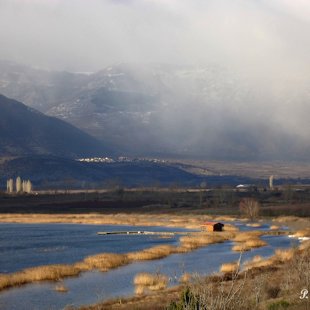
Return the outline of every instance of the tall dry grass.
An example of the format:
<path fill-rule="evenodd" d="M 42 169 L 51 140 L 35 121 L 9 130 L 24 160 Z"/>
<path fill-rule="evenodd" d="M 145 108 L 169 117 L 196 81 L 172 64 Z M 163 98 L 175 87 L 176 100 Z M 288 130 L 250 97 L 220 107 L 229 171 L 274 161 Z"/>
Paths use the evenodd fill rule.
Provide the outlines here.
<path fill-rule="evenodd" d="M 45 280 L 54 281 L 58 281 L 64 277 L 73 276 L 78 276 L 81 270 L 72 265 L 50 265 L 46 266 L 42 266 L 24 269 L 23 271 L 18 272 L 11 274 L 0 274 L 0 290 L 11 287 L 33 282 L 40 281 L 47 281 Z"/>
<path fill-rule="evenodd" d="M 98 269 L 102 271 L 106 271 L 129 263 L 130 260 L 127 255 L 123 254 L 105 253 L 103 254 L 99 254 L 86 257 L 83 261 L 85 267 L 88 267 L 87 270 L 96 269 Z"/>
<path fill-rule="evenodd" d="M 278 230 L 280 227 L 277 225 L 271 225 L 270 228 L 270 230 Z"/>
<path fill-rule="evenodd" d="M 193 234 L 186 236 L 182 236 L 180 239 L 180 244 L 179 251 L 181 252 L 183 251 L 196 249 L 200 247 L 210 245 L 208 244 L 220 243 L 230 239 L 233 235 L 234 237 L 234 232 L 223 232 L 215 233 L 217 232 L 213 232 L 209 233 L 199 233 Z"/>
<path fill-rule="evenodd" d="M 261 224 L 259 223 L 249 223 L 247 224 L 246 225 L 246 226 L 256 228 L 261 227 Z"/>
<path fill-rule="evenodd" d="M 227 273 L 235 273 L 239 270 L 240 266 L 239 260 L 238 262 L 234 262 L 222 264 L 220 268 L 220 272 Z"/>
<path fill-rule="evenodd" d="M 156 291 L 161 290 L 167 287 L 168 279 L 168 277 L 164 275 L 160 274 L 143 273 L 139 273 L 134 277 L 134 281 L 133 281 L 136 288 L 135 290 L 136 294 L 141 294 L 149 290 L 152 291 Z"/>
<path fill-rule="evenodd" d="M 279 249 L 275 250 L 275 251 L 274 255 L 268 258 L 264 258 L 260 256 L 256 256 L 251 260 L 245 262 L 244 265 L 245 270 L 249 270 L 249 269 L 266 267 L 270 266 L 274 266 L 280 263 L 284 263 L 290 261 L 294 256 L 294 255 L 298 254 L 296 250 L 292 248 L 288 249 Z"/>
<path fill-rule="evenodd" d="M 185 284 L 183 283 L 188 283 L 192 278 L 191 274 L 187 273 L 185 273 L 181 275 L 179 279 L 179 282 Z"/>
<path fill-rule="evenodd" d="M 310 237 L 310 228 L 304 228 L 306 229 L 299 230 L 294 233 L 294 236 L 297 237 Z"/>
<path fill-rule="evenodd" d="M 233 241 L 240 242 L 244 242 L 250 239 L 256 238 L 259 237 L 264 234 L 263 232 L 259 231 L 249 231 L 245 232 L 239 232 L 235 233 L 235 235 L 233 239 Z"/>
<path fill-rule="evenodd" d="M 167 245 L 159 245 L 161 246 L 156 246 L 151 248 L 145 249 L 141 251 L 133 252 L 127 254 L 127 258 L 131 261 L 148 260 L 152 260 L 166 257 L 174 253 L 177 253 L 177 248 L 173 246 Z"/>
<path fill-rule="evenodd" d="M 233 251 L 242 252 L 251 250 L 252 248 L 256 248 L 261 247 L 267 245 L 267 243 L 259 238 L 264 233 L 260 231 L 251 231 L 249 232 L 237 232 L 235 236 L 232 240 L 236 242 L 236 243 L 232 248 Z"/>
<path fill-rule="evenodd" d="M 57 284 L 54 289 L 56 292 L 63 293 L 67 293 L 69 291 L 67 287 L 62 283 L 58 284 Z"/>
<path fill-rule="evenodd" d="M 223 231 L 230 231 L 234 232 L 239 231 L 239 228 L 236 226 L 232 224 L 226 223 L 224 227 L 223 226 Z"/>

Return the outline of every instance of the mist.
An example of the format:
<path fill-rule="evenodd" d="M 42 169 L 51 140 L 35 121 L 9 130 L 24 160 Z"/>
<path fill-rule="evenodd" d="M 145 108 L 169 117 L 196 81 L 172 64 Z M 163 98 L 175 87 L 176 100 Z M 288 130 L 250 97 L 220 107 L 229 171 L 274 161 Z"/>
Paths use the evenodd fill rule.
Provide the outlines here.
<path fill-rule="evenodd" d="M 79 72 L 94 72 L 111 65 L 128 62 L 134 67 L 143 64 L 160 64 L 186 66 L 193 68 L 219 67 L 226 79 L 216 77 L 206 86 L 205 95 L 198 93 L 194 81 L 187 79 L 172 86 L 170 98 L 163 98 L 169 106 L 161 105 L 151 120 L 153 127 L 157 126 L 162 146 L 172 150 L 177 148 L 213 154 L 235 152 L 236 156 L 263 153 L 267 157 L 275 153 L 279 154 L 300 152 L 306 158 L 310 149 L 308 134 L 310 130 L 308 118 L 310 114 L 310 3 L 305 0 L 193 0 L 90 0 L 0 0 L 0 37 L 1 41 L 0 58 L 48 70 Z M 136 79 L 147 84 L 147 77 L 136 69 Z M 195 82 L 203 83 L 198 77 Z"/>
<path fill-rule="evenodd" d="M 307 1 L 249 0 L 197 0 L 193 1 L 177 0 L 93 0 L 89 1 L 79 0 L 0 0 L 0 37 L 2 44 L 0 55 L 1 59 L 7 59 L 30 65 L 51 69 L 75 71 L 96 71 L 106 66 L 119 62 L 197 64 L 220 63 L 226 66 L 242 67 L 243 69 L 273 74 L 277 74 L 278 70 L 282 72 L 289 69 L 297 72 L 309 65 L 310 39 L 310 5 Z"/>

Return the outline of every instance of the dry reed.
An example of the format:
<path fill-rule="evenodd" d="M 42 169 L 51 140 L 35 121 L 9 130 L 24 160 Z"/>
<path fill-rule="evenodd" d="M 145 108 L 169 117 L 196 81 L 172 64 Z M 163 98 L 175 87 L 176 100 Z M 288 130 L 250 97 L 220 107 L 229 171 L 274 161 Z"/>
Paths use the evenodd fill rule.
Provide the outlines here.
<path fill-rule="evenodd" d="M 229 232 L 225 233 L 226 232 L 217 233 L 213 232 L 211 233 L 201 233 L 193 234 L 188 236 L 184 236 L 180 238 L 180 244 L 181 244 L 179 249 L 180 251 L 188 249 L 192 250 L 197 248 L 211 244 L 223 242 L 230 239 L 233 235 L 234 236 L 233 232 Z"/>
<path fill-rule="evenodd" d="M 134 277 L 134 281 L 133 281 L 136 288 L 135 290 L 136 294 L 141 294 L 149 290 L 154 291 L 162 290 L 162 289 L 166 288 L 168 281 L 168 280 L 167 276 L 160 274 L 140 273 Z"/>
<path fill-rule="evenodd" d="M 248 270 L 253 268 L 257 268 L 270 266 L 274 264 L 274 259 L 272 258 L 268 258 L 264 259 L 263 257 L 259 256 L 255 256 L 253 259 L 248 261 L 244 263 L 244 266 L 245 270 Z"/>
<path fill-rule="evenodd" d="M 127 254 L 127 258 L 132 261 L 146 260 L 150 260 L 162 258 L 169 256 L 169 255 L 177 252 L 177 248 L 169 245 L 160 245 L 162 246 L 157 246 L 147 249 L 141 251 L 133 252 Z"/>
<path fill-rule="evenodd" d="M 232 224 L 227 224 L 227 222 L 223 228 L 224 231 L 239 231 L 239 228 L 236 226 Z"/>
<path fill-rule="evenodd" d="M 278 260 L 282 262 L 288 261 L 292 259 L 295 253 L 295 250 L 291 248 L 292 249 L 283 250 L 279 249 L 275 250 L 274 260 Z"/>
<path fill-rule="evenodd" d="M 280 227 L 276 225 L 271 225 L 270 228 L 270 230 L 278 230 Z"/>
<path fill-rule="evenodd" d="M 220 268 L 220 272 L 227 273 L 236 273 L 239 269 L 240 265 L 239 267 L 239 262 L 231 262 L 233 263 L 228 263 L 222 264 Z"/>
<path fill-rule="evenodd" d="M 91 256 L 86 257 L 83 262 L 85 263 L 89 270 L 94 269 L 98 269 L 102 271 L 106 271 L 110 269 L 118 267 L 129 263 L 129 260 L 127 256 L 128 255 L 109 253 L 105 253 L 103 254 L 99 254 Z"/>
<path fill-rule="evenodd" d="M 187 273 L 184 273 L 184 275 L 183 273 L 179 279 L 179 282 L 182 283 L 188 283 L 191 279 L 192 278 L 191 274 Z"/>
<path fill-rule="evenodd" d="M 306 229 L 299 230 L 295 232 L 294 236 L 297 237 L 310 237 L 310 228 L 306 228 Z"/>
<path fill-rule="evenodd" d="M 244 242 L 250 239 L 257 238 L 262 235 L 263 235 L 263 232 L 259 231 L 250 231 L 246 232 L 236 232 L 235 234 L 235 238 L 234 236 L 233 241 L 240 242 Z"/>
<path fill-rule="evenodd" d="M 0 275 L 0 290 L 7 288 L 24 284 L 37 281 L 42 281 L 46 280 L 53 281 L 57 281 L 65 277 L 78 275 L 82 271 L 72 265 L 49 265 L 47 266 L 42 266 L 24 269 L 23 271 L 18 272 L 11 274 L 4 275 Z"/>
<path fill-rule="evenodd" d="M 245 224 L 247 225 L 245 226 L 252 227 L 256 228 L 261 227 L 261 224 L 257 223 L 247 223 L 249 224 Z"/>
<path fill-rule="evenodd" d="M 55 291 L 62 293 L 65 293 L 69 291 L 67 287 L 63 284 L 57 284 L 55 287 Z"/>

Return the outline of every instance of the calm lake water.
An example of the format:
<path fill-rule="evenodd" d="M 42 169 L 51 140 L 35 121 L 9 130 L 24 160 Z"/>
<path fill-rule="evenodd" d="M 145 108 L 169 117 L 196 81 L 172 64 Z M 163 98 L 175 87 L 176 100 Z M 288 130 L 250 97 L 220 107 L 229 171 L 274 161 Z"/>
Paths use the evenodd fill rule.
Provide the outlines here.
<path fill-rule="evenodd" d="M 175 254 L 160 260 L 139 262 L 118 268 L 105 273 L 99 272 L 87 272 L 76 278 L 68 278 L 63 281 L 69 292 L 64 294 L 54 291 L 55 284 L 50 282 L 31 284 L 25 286 L 4 291 L 0 293 L 0 309 L 12 309 L 21 310 L 36 309 L 40 310 L 51 309 L 62 309 L 69 305 L 77 306 L 119 296 L 128 296 L 134 294 L 133 277 L 140 272 L 158 272 L 166 274 L 170 277 L 170 285 L 176 285 L 178 277 L 185 272 L 203 274 L 209 274 L 218 270 L 222 263 L 233 261 L 239 259 L 239 254 L 231 251 L 232 241 L 223 243 L 211 245 L 186 254 Z M 0 264 L 2 272 L 14 271 L 27 267 L 43 264 L 76 262 L 91 254 L 106 252 L 122 253 L 141 249 L 160 244 L 178 244 L 178 236 L 168 239 L 163 239 L 158 236 L 135 235 L 135 236 L 120 235 L 98 236 L 96 231 L 118 230 L 185 231 L 181 229 L 157 227 L 139 227 L 119 226 L 47 224 L 42 225 L 36 224 L 32 225 L 16 224 L 0 224 L 0 245 L 5 250 L 1 253 Z M 288 248 L 296 241 L 284 236 L 266 236 L 262 237 L 269 245 L 243 254 L 242 261 L 246 260 L 256 255 L 269 256 L 273 254 L 275 248 Z M 240 223 L 241 230 L 251 229 Z M 260 229 L 265 229 L 269 226 L 264 226 Z"/>
<path fill-rule="evenodd" d="M 132 230 L 139 231 L 145 230 L 150 231 L 186 231 L 188 230 L 179 228 L 130 226 L 102 225 L 61 224 L 0 224 L 0 246 L 1 250 L 0 261 L 0 273 L 5 273 L 17 271 L 29 267 L 59 263 L 73 263 L 83 259 L 89 255 L 106 252 L 121 253 L 125 253 L 131 251 L 135 251 L 162 244 L 177 244 L 179 236 L 177 236 L 167 239 L 152 235 L 117 235 L 97 236 L 98 231 L 128 231 Z"/>

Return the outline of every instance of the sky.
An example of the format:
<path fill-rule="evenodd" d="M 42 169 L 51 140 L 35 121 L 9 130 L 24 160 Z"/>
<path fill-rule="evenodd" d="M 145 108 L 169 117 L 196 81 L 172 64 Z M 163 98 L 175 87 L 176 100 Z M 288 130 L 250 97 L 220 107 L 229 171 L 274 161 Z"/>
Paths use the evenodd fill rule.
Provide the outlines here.
<path fill-rule="evenodd" d="M 280 72 L 294 74 L 306 71 L 310 64 L 310 2 L 306 0 L 128 0 L 0 0 L 0 58 L 47 69 L 75 71 L 95 71 L 112 64 L 125 62 L 138 63 L 206 64 L 217 63 L 253 72 L 268 71 L 270 75 Z"/>

